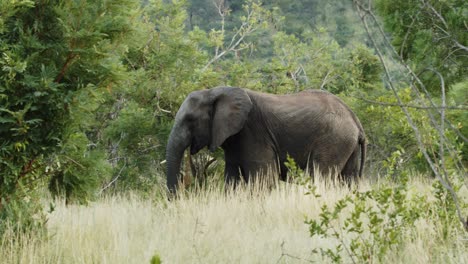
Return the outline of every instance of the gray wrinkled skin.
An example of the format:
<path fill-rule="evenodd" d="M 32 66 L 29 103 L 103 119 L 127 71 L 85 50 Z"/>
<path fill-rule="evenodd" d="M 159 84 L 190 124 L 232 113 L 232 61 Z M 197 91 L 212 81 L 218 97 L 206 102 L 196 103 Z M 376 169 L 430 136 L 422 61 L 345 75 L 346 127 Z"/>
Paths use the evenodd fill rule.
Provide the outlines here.
<path fill-rule="evenodd" d="M 284 95 L 274 95 L 233 87 L 218 87 L 210 89 L 192 92 L 182 104 L 176 116 L 175 123 L 170 135 L 167 146 L 167 187 L 174 194 L 178 185 L 180 165 L 184 150 L 189 147 L 193 155 L 206 146 L 212 151 L 220 146 L 225 152 L 225 181 L 229 184 L 236 184 L 242 179 L 248 182 L 250 178 L 271 170 L 276 171 L 281 180 L 286 180 L 287 169 L 284 164 L 289 153 L 301 169 L 309 169 L 312 176 L 315 168 L 324 174 L 337 172 L 348 182 L 362 175 L 366 150 L 365 134 L 357 117 L 339 98 L 327 92 L 316 90 L 309 90 L 294 94 Z"/>

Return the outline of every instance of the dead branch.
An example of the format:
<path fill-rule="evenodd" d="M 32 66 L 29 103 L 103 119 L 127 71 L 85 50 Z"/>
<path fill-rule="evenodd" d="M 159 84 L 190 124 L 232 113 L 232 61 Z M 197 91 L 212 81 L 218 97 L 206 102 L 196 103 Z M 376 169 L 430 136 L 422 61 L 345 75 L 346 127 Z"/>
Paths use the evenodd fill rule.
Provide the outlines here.
<path fill-rule="evenodd" d="M 209 60 L 207 64 L 201 69 L 204 71 L 212 64 L 220 59 L 227 54 L 233 52 L 237 52 L 248 48 L 249 44 L 244 47 L 240 47 L 241 44 L 244 43 L 245 38 L 254 32 L 259 28 L 254 26 L 249 22 L 254 14 L 254 10 L 251 9 L 247 11 L 247 17 L 245 21 L 241 25 L 234 34 L 226 48 L 223 49 L 219 46 L 215 47 L 215 54 L 213 58 Z M 218 13 L 221 17 L 221 34 L 225 35 L 225 30 L 224 28 L 226 15 L 229 13 L 227 8 L 225 8 L 223 0 L 213 2 L 218 11 Z"/>
<path fill-rule="evenodd" d="M 373 104 L 389 107 L 402 107 L 418 109 L 429 110 L 438 110 L 444 108 L 442 109 L 451 110 L 458 110 L 467 111 L 468 107 L 460 106 L 423 106 L 404 104 L 402 105 L 398 103 L 394 103 L 382 102 L 377 101 L 368 99 L 361 96 L 354 96 L 354 98 Z M 443 115 L 443 119 L 448 126 L 452 128 L 452 130 L 457 131 L 459 130 L 455 128 L 454 128 L 450 121 L 445 118 Z M 466 138 L 463 134 L 459 133 L 457 133 L 460 139 L 462 139 L 464 142 L 468 142 L 468 138 Z"/>
<path fill-rule="evenodd" d="M 295 256 L 294 256 L 290 254 L 285 252 L 284 247 L 285 241 L 282 241 L 281 245 L 281 255 L 278 259 L 276 263 L 281 263 L 283 257 L 287 257 L 293 259 L 297 261 L 313 263 L 313 261 L 305 259 Z"/>
<path fill-rule="evenodd" d="M 420 0 L 424 7 L 425 6 L 437 17 L 439 21 L 441 21 L 445 29 L 443 29 L 440 27 L 437 28 L 441 29 L 439 30 L 445 34 L 445 36 L 451 40 L 455 46 L 465 51 L 468 51 L 468 47 L 463 45 L 448 32 L 447 30 L 449 30 L 449 27 L 446 21 L 442 15 L 428 2 L 425 0 Z"/>
<path fill-rule="evenodd" d="M 419 90 L 414 84 L 417 83 L 424 93 L 429 102 L 433 109 L 437 111 L 437 107 L 431 98 L 432 98 L 425 86 L 422 82 L 418 76 L 409 66 L 404 60 L 396 51 L 393 47 L 391 43 L 383 29 L 380 25 L 374 13 L 370 9 L 370 2 L 368 3 L 368 7 L 363 6 L 358 0 L 353 0 L 354 4 L 363 12 L 362 16 L 370 16 L 374 22 L 380 34 L 383 38 L 385 43 L 388 47 L 390 51 L 398 61 L 408 72 L 412 79 L 410 83 L 410 86 L 423 103 L 422 96 Z M 449 120 L 446 120 L 446 123 L 448 123 L 448 127 L 452 130 L 461 138 L 467 143 L 467 140 L 456 127 L 453 126 Z M 428 112 L 429 119 L 431 120 L 431 124 L 436 127 L 438 123 L 432 113 Z"/>
<path fill-rule="evenodd" d="M 402 107 L 418 109 L 423 109 L 427 110 L 432 109 L 456 110 L 464 110 L 462 111 L 468 110 L 468 107 L 460 106 L 434 106 L 436 107 L 430 106 L 421 106 L 417 105 L 403 104 L 383 102 L 372 100 L 359 96 L 353 96 L 358 99 L 369 103 L 384 106 L 393 107 Z"/>
<path fill-rule="evenodd" d="M 365 16 L 370 16 L 374 22 L 377 28 L 384 40 L 386 44 L 391 52 L 401 65 L 403 65 L 410 75 L 412 79 L 410 82 L 410 86 L 417 96 L 420 101 L 424 104 L 423 96 L 421 94 L 418 88 L 415 84 L 417 83 L 424 93 L 430 104 L 436 112 L 440 115 L 440 113 L 435 104 L 431 98 L 432 98 L 425 86 L 420 79 L 418 75 L 414 73 L 407 63 L 405 63 L 404 59 L 398 55 L 396 51 L 393 47 L 390 41 L 380 25 L 375 15 L 371 12 L 369 8 L 365 8 L 362 10 L 366 10 Z M 445 121 L 449 128 L 457 134 L 460 139 L 464 140 L 465 143 L 468 142 L 467 138 L 454 126 L 453 126 L 449 120 L 445 119 Z M 431 123 L 433 127 L 438 127 L 438 123 L 435 117 L 431 111 L 427 111 L 428 116 Z M 447 144 L 447 146 L 451 151 L 450 153 L 452 157 L 456 156 L 453 153 L 455 152 L 453 146 Z M 463 165 L 459 159 L 453 159 L 457 161 L 457 167 L 463 167 Z M 357 2 L 356 1 L 357 5 L 363 6 Z M 449 140 L 445 138 L 446 142 Z"/>
<path fill-rule="evenodd" d="M 123 170 L 126 166 L 127 165 L 126 160 L 124 164 L 125 165 L 123 165 L 119 171 L 119 172 L 116 177 L 112 180 L 104 187 L 100 190 L 98 194 L 101 195 L 103 192 L 104 191 L 114 184 L 118 179 L 120 177 Z"/>
<path fill-rule="evenodd" d="M 375 49 L 377 55 L 383 67 L 385 75 L 388 81 L 389 86 L 393 93 L 397 101 L 405 115 L 407 120 L 415 135 L 419 148 L 437 179 L 449 193 L 453 200 L 456 207 L 458 217 L 463 227 L 466 227 L 465 219 L 462 215 L 458 198 L 446 174 L 445 168 L 437 166 L 432 159 L 422 141 L 422 137 L 419 129 L 414 122 L 407 108 L 403 103 L 394 85 L 386 62 L 380 49 L 377 45 L 376 41 L 372 34 L 367 21 L 366 16 L 371 16 L 378 27 L 382 35 L 386 38 L 384 33 L 369 6 L 365 7 L 361 4 L 359 0 L 352 0 L 357 8 L 358 14 L 371 41 Z M 445 105 L 445 97 L 444 95 L 441 112 L 441 118 L 444 118 L 445 112 L 444 113 Z M 442 141 L 444 137 L 443 131 L 436 123 L 433 127 L 438 127 L 441 139 Z M 442 93 L 445 93 L 444 81 L 442 77 L 441 85 Z M 422 84 L 422 81 L 417 76 L 412 74 L 417 81 Z M 400 62 L 412 73 L 407 64 L 402 61 Z M 395 49 L 391 48 L 394 54 L 396 53 Z M 444 151 L 442 143 L 442 148 L 442 156 Z M 444 124 L 444 119 L 440 121 Z M 440 175 L 444 173 L 444 176 Z"/>

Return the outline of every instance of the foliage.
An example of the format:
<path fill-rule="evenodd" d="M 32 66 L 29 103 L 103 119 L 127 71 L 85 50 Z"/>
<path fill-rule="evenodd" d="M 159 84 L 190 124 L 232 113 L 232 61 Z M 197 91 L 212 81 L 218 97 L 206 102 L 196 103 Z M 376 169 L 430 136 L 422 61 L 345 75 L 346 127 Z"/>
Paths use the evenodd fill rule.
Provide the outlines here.
<path fill-rule="evenodd" d="M 403 104 L 397 90 L 399 86 L 398 80 L 392 78 L 386 63 L 382 57 L 382 49 L 376 46 L 374 37 L 370 37 L 385 68 L 386 80 L 406 118 L 412 129 L 421 153 L 434 175 L 451 195 L 457 209 L 457 214 L 460 222 L 466 226 L 466 221 L 461 209 L 452 181 L 448 175 L 457 175 L 463 179 L 466 175 L 466 163 L 463 159 L 463 147 L 468 140 L 460 131 L 461 125 L 455 125 L 462 116 L 455 114 L 447 115 L 448 109 L 462 110 L 466 109 L 466 105 L 456 106 L 448 105 L 446 96 L 452 86 L 465 81 L 466 58 L 465 54 L 468 49 L 466 45 L 466 34 L 460 33 L 465 31 L 466 25 L 464 15 L 467 11 L 465 2 L 455 1 L 424 1 L 395 6 L 393 1 L 390 6 L 388 1 L 380 1 L 377 8 L 384 16 L 387 28 L 392 30 L 396 40 L 393 44 L 399 51 L 391 49 L 391 54 L 401 62 L 410 78 L 405 80 L 412 89 L 415 99 L 420 105 L 412 106 Z M 417 124 L 407 108 L 420 108 L 427 115 L 431 127 L 438 132 L 428 140 L 424 125 Z M 384 35 L 378 21 L 369 6 L 365 6 L 359 1 L 355 1 L 363 23 L 369 33 L 369 20 L 378 27 L 382 35 Z M 402 27 L 399 23 L 409 17 L 412 19 L 411 24 L 407 24 Z M 418 52 L 409 51 L 405 45 L 407 40 Z M 403 41 L 400 42 L 403 30 L 405 35 Z M 436 44 L 428 44 L 429 40 L 433 40 Z M 455 119 L 450 120 L 448 116 Z M 445 22 L 449 19 L 450 23 Z"/>
<path fill-rule="evenodd" d="M 66 202 L 77 202 L 85 204 L 91 199 L 95 198 L 98 189 L 101 185 L 102 181 L 110 175 L 110 167 L 106 159 L 106 153 L 98 149 L 86 149 L 89 142 L 86 136 L 83 132 L 76 132 L 71 135 L 67 136 L 67 140 L 59 145 L 60 151 L 49 157 L 48 165 L 45 171 L 51 175 L 48 185 L 52 195 L 65 197 Z"/>
<path fill-rule="evenodd" d="M 311 179 L 312 175 L 308 175 L 308 173 L 305 173 L 297 164 L 293 158 L 288 155 L 290 154 L 288 154 L 284 163 L 284 164 L 288 170 L 288 178 L 293 181 L 293 182 L 303 186 L 307 189 L 306 195 L 308 195 L 312 194 L 315 198 L 319 198 L 320 196 L 317 192 L 317 186 L 313 184 L 314 179 Z"/>
<path fill-rule="evenodd" d="M 436 219 L 441 222 L 441 240 L 434 243 L 446 243 L 448 239 L 463 228 L 457 218 L 457 210 L 452 197 L 439 181 L 434 181 L 430 193 L 422 193 L 417 190 L 410 189 L 409 177 L 408 173 L 401 173 L 392 180 L 387 179 L 365 191 L 356 190 L 335 202 L 331 206 L 325 201 L 321 201 L 322 205 L 318 219 L 306 219 L 311 237 L 319 239 L 330 239 L 334 241 L 331 246 L 323 246 L 313 249 L 313 254 L 318 254 L 334 263 L 341 263 L 350 261 L 354 263 L 366 263 L 383 262 L 389 252 L 397 250 L 404 245 L 403 242 L 415 240 L 413 231 L 419 221 L 424 221 L 428 219 Z M 288 157 L 285 163 L 290 177 L 298 183 L 305 187 L 307 195 L 313 195 L 315 199 L 321 200 L 321 196 L 318 192 L 317 187 L 306 173 L 301 170 L 292 158 Z M 455 191 L 459 192 L 464 183 L 456 182 Z M 463 208 L 468 208 L 466 201 L 462 201 Z"/>
<path fill-rule="evenodd" d="M 356 91 L 360 91 L 369 94 L 375 94 L 377 89 L 381 88 L 381 78 L 383 71 L 382 66 L 379 60 L 368 47 L 366 47 L 362 45 L 357 45 L 354 49 L 349 52 L 348 59 L 349 61 L 347 66 L 349 67 L 348 73 L 349 77 L 349 82 L 350 90 Z"/>
<path fill-rule="evenodd" d="M 468 96 L 466 92 L 468 89 L 468 79 L 466 79 L 453 85 L 450 90 L 447 96 L 448 98 L 448 104 L 453 105 L 468 106 Z M 455 120 L 454 124 L 459 131 L 461 135 L 468 135 L 468 111 L 465 109 L 460 109 L 456 111 L 449 111 L 448 116 L 449 120 Z M 461 139 L 459 135 L 455 135 L 452 137 L 456 138 L 457 144 L 457 148 L 461 149 L 462 160 L 468 163 L 468 144 Z"/>
<path fill-rule="evenodd" d="M 466 1 L 458 0 L 439 1 L 435 0 L 409 1 L 400 0 L 396 1 L 378 0 L 376 4 L 376 9 L 382 16 L 386 29 L 393 34 L 392 43 L 405 61 L 414 69 L 416 73 L 423 81 L 428 90 L 434 94 L 440 94 L 440 82 L 438 76 L 428 69 L 438 71 L 444 76 L 445 82 L 448 87 L 466 78 L 466 70 L 468 66 L 468 61 L 466 57 L 468 37 L 466 33 L 467 28 L 466 21 L 466 15 L 468 11 Z"/>
<path fill-rule="evenodd" d="M 362 192 L 356 191 L 342 199 L 338 200 L 331 208 L 326 204 L 322 205 L 319 219 L 309 219 L 305 221 L 312 237 L 328 238 L 336 240 L 336 246 L 314 248 L 313 253 L 318 254 L 334 263 L 342 263 L 349 259 L 354 263 L 366 263 L 383 262 L 388 253 L 405 246 L 402 242 L 414 239 L 411 230 L 415 229 L 416 222 L 436 218 L 442 222 L 444 237 L 438 243 L 448 243 L 453 234 L 448 234 L 462 229 L 457 217 L 453 201 L 445 188 L 436 180 L 433 185 L 433 195 L 414 193 L 409 190 L 408 176 L 400 175 L 395 186 L 385 184 L 373 187 L 371 190 Z"/>
<path fill-rule="evenodd" d="M 427 164 L 423 160 L 411 127 L 408 123 L 393 94 L 389 92 L 382 92 L 374 99 L 372 104 L 363 104 L 359 106 L 358 111 L 362 111 L 365 117 L 361 119 L 366 130 L 366 134 L 370 143 L 370 149 L 374 155 L 370 157 L 371 165 L 377 167 L 373 170 L 381 173 L 379 174 L 392 176 L 393 174 L 418 169 L 421 171 L 427 171 Z M 429 147 L 437 145 L 437 131 L 431 126 L 427 115 L 415 107 L 408 110 L 415 121 L 422 129 L 425 145 Z M 403 103 L 409 105 L 417 105 L 417 102 L 413 100 L 413 96 L 410 87 L 399 91 L 399 95 Z"/>
<path fill-rule="evenodd" d="M 430 166 L 437 179 L 434 185 L 434 196 L 437 202 L 427 202 L 431 198 L 422 196 L 408 196 L 407 185 L 408 174 L 406 170 L 391 168 L 399 163 L 403 163 L 401 157 L 405 152 L 406 148 L 399 147 L 384 164 L 390 167 L 390 172 L 399 182 L 398 187 L 381 188 L 375 187 L 365 193 L 355 192 L 352 197 L 347 197 L 335 203 L 334 208 L 331 212 L 325 204 L 321 209 L 321 220 L 309 220 L 311 236 L 335 237 L 338 243 L 335 248 L 320 248 L 321 255 L 329 258 L 334 262 L 342 262 L 345 252 L 353 263 L 382 261 L 389 250 L 396 250 L 405 236 L 411 237 L 411 231 L 415 226 L 415 221 L 432 217 L 437 217 L 443 219 L 443 235 L 442 243 L 446 243 L 446 239 L 453 236 L 448 229 L 468 228 L 462 213 L 466 207 L 466 202 L 459 198 L 459 188 L 463 185 L 465 169 L 460 161 L 460 150 L 463 145 L 456 142 L 457 129 L 446 130 L 444 124 L 451 122 L 445 119 L 445 109 L 437 109 L 434 105 L 440 104 L 442 108 L 446 108 L 444 77 L 451 77 L 435 69 L 429 68 L 438 78 L 437 91 L 441 91 L 441 100 L 432 98 L 426 91 L 426 97 L 422 96 L 418 89 L 431 88 L 430 80 L 419 77 L 411 72 L 411 68 L 421 72 L 421 68 L 405 65 L 406 70 L 418 83 L 409 83 L 411 88 L 403 90 L 400 83 L 393 79 L 383 56 L 382 48 L 378 47 L 374 38 L 370 36 L 385 70 L 388 84 L 394 96 L 384 98 L 396 100 L 392 102 L 372 102 L 375 104 L 387 107 L 397 106 L 396 110 L 402 111 L 404 115 L 393 113 L 387 116 L 401 116 L 405 118 L 401 121 L 408 126 L 408 139 L 415 140 L 419 156 L 424 156 L 425 163 Z M 373 19 L 372 23 L 378 23 L 369 6 L 361 5 L 361 1 L 356 1 L 363 23 L 370 34 L 368 21 Z M 428 7 L 443 21 L 440 15 L 427 1 L 421 1 L 424 7 Z M 393 8 L 395 2 L 379 1 L 388 7 Z M 349 206 L 353 206 L 349 215 L 344 210 Z M 401 19 L 401 13 L 395 12 L 396 19 Z M 351 240 L 345 241 L 344 237 L 348 237 L 354 235 Z M 405 38 L 409 36 L 411 31 L 407 31 Z M 431 27 L 439 27 L 432 22 Z M 335 222 L 339 227 L 329 224 Z M 463 44 L 457 48 L 464 49 Z M 441 120 L 437 121 L 439 115 Z M 407 10 L 407 6 L 402 9 Z"/>
<path fill-rule="evenodd" d="M 90 127 L 95 125 L 92 113 L 100 106 L 102 91 L 122 78 L 122 68 L 117 60 L 125 48 L 125 33 L 131 31 L 130 18 L 135 14 L 133 1 L 120 0 L 111 2 L 39 1 L 7 1 L 7 5 L 2 5 L 2 17 L 0 34 L 0 66 L 2 72 L 0 79 L 0 136 L 3 140 L 0 149 L 0 214 L 3 219 L 21 222 L 26 229 L 41 211 L 37 198 L 30 199 L 28 193 L 38 189 L 40 183 L 53 172 L 55 178 L 66 185 L 67 198 L 69 190 L 77 188 L 76 196 L 83 201 L 82 195 L 90 193 L 99 184 L 92 180 L 97 170 L 105 174 L 105 161 L 97 159 L 104 156 L 89 148 L 92 137 L 86 134 Z"/>
<path fill-rule="evenodd" d="M 114 88 L 111 92 L 108 100 L 111 104 L 102 109 L 107 114 L 100 117 L 105 125 L 97 129 L 97 133 L 102 134 L 102 142 L 106 147 L 113 170 L 112 186 L 120 190 L 133 189 L 148 193 L 152 191 L 154 185 L 160 184 L 161 167 L 160 163 L 165 159 L 165 146 L 175 113 L 187 94 L 196 89 L 207 79 L 205 74 L 200 71 L 206 61 L 207 57 L 199 48 L 199 44 L 206 41 L 206 34 L 198 30 L 186 33 L 185 22 L 187 18 L 184 1 L 176 1 L 168 3 L 157 0 L 147 2 L 141 20 L 136 23 L 134 35 L 138 41 L 129 45 L 128 52 L 123 60 L 129 77 L 124 84 Z"/>
<path fill-rule="evenodd" d="M 153 256 L 150 261 L 150 264 L 161 264 L 162 262 L 160 256 L 159 258 L 159 254 L 158 256 L 157 254 Z"/>
<path fill-rule="evenodd" d="M 329 1 L 313 0 L 301 0 L 292 2 L 283 0 L 266 0 L 261 2 L 261 7 L 265 10 L 274 14 L 273 16 L 269 18 L 269 22 L 274 25 L 274 31 L 281 31 L 289 35 L 294 35 L 302 40 L 302 37 L 313 32 L 315 33 L 325 28 L 328 36 L 334 38 L 343 47 L 356 40 L 360 40 L 363 35 L 363 29 L 355 25 L 358 24 L 358 18 L 352 9 L 352 2 L 345 0 L 335 1 L 331 4 Z M 192 28 L 198 27 L 207 32 L 218 25 L 219 13 L 217 8 L 213 1 L 203 0 L 190 0 L 188 9 L 189 15 L 188 25 Z M 215 3 L 222 3 L 225 9 L 229 10 L 230 18 L 225 21 L 225 28 L 230 31 L 239 24 L 239 18 L 243 11 L 243 7 L 250 1 L 242 0 L 233 0 L 229 1 L 215 1 Z M 267 55 L 268 57 L 272 55 L 264 50 L 269 49 L 268 45 L 262 46 L 258 53 L 262 56 Z M 268 43 L 268 34 L 263 35 L 259 35 L 259 42 Z"/>

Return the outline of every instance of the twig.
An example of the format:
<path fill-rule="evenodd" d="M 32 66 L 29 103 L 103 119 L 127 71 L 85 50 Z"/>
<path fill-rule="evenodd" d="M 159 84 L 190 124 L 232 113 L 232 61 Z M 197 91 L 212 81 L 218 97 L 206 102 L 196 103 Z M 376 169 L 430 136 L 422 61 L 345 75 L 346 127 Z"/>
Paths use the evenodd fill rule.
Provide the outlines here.
<path fill-rule="evenodd" d="M 280 263 L 283 257 L 288 257 L 294 259 L 311 263 L 313 263 L 313 261 L 305 259 L 295 256 L 292 255 L 284 252 L 284 247 L 285 241 L 282 241 L 281 246 L 281 255 L 278 259 L 276 263 Z"/>
<path fill-rule="evenodd" d="M 410 32 L 413 27 L 414 24 L 416 20 L 415 16 L 416 17 L 417 17 L 420 11 L 418 11 L 418 13 L 414 16 L 412 16 L 412 20 L 411 24 L 410 24 L 408 29 L 403 40 L 400 50 L 400 55 L 403 59 L 403 51 L 405 46 Z"/>
<path fill-rule="evenodd" d="M 220 46 L 215 47 L 215 54 L 213 58 L 209 60 L 207 64 L 202 68 L 202 71 L 206 71 L 211 64 L 212 64 L 230 52 L 234 52 L 242 50 L 248 47 L 239 48 L 239 45 L 244 41 L 245 37 L 256 31 L 258 27 L 254 27 L 247 21 L 250 21 L 252 16 L 254 12 L 253 10 L 247 10 L 247 16 L 246 21 L 248 22 L 243 22 L 239 28 L 234 34 L 231 39 L 230 42 L 226 48 L 220 52 Z M 224 8 L 224 1 L 222 0 L 219 4 L 217 1 L 214 1 L 214 5 L 217 7 L 218 13 L 221 17 L 221 32 L 224 36 L 226 30 L 224 29 L 226 13 L 227 9 Z"/>
<path fill-rule="evenodd" d="M 345 242 L 343 238 L 344 236 L 343 232 L 343 228 L 340 228 L 340 233 L 339 240 L 341 244 L 345 249 L 347 253 L 351 259 L 352 263 L 355 264 L 356 264 L 356 262 L 354 258 L 355 256 L 355 254 L 352 254 L 352 253 L 348 247 L 347 247 Z M 336 233 L 338 233 L 337 232 L 334 226 L 332 226 L 333 231 Z"/>
<path fill-rule="evenodd" d="M 424 0 L 421 0 L 422 4 L 428 7 L 433 13 L 442 23 L 447 30 L 445 30 L 440 27 L 438 27 L 446 36 L 448 38 L 453 42 L 455 46 L 465 51 L 468 51 L 468 47 L 463 45 L 456 39 L 448 32 L 447 31 L 449 28 L 447 23 L 441 14 L 435 10 L 435 8 L 428 2 Z"/>
<path fill-rule="evenodd" d="M 21 188 L 20 183 L 23 178 L 28 174 L 35 171 L 38 167 L 35 167 L 34 164 L 35 163 L 37 158 L 33 158 L 26 163 L 28 164 L 24 164 L 18 177 L 16 180 L 15 185 L 15 190 L 20 190 Z M 4 197 L 2 204 L 2 199 L 0 199 L 0 212 L 1 212 L 4 206 L 8 204 L 11 198 L 11 194 Z"/>
<path fill-rule="evenodd" d="M 324 86 L 328 83 L 328 76 L 329 76 L 331 72 L 329 71 L 327 71 L 326 75 L 324 77 L 320 86 L 320 90 L 324 90 Z"/>
<path fill-rule="evenodd" d="M 56 78 L 55 81 L 56 83 L 60 83 L 66 72 L 68 68 L 71 64 L 75 57 L 77 57 L 77 54 L 69 53 L 65 62 L 59 74 Z"/>
<path fill-rule="evenodd" d="M 65 155 L 64 156 L 64 157 L 73 163 L 78 166 L 82 169 L 85 169 L 85 166 L 84 166 L 70 157 Z"/>
<path fill-rule="evenodd" d="M 119 177 L 120 177 L 123 170 L 126 166 L 127 163 L 125 161 L 125 163 L 121 168 L 117 176 L 110 182 L 104 187 L 100 190 L 98 194 L 101 195 L 103 191 L 110 187 L 114 182 L 116 182 Z"/>

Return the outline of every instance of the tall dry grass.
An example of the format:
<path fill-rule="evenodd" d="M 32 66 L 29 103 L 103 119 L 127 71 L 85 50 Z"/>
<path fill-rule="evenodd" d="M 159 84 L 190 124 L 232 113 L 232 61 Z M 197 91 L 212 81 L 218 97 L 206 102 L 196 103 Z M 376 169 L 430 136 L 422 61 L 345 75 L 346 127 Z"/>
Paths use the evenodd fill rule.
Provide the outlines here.
<path fill-rule="evenodd" d="M 317 192 L 323 196 L 318 199 L 304 194 L 305 190 L 300 186 L 282 183 L 269 191 L 262 191 L 243 188 L 227 193 L 216 188 L 190 193 L 174 201 L 168 202 L 160 200 L 151 201 L 134 195 L 106 197 L 87 206 L 66 206 L 58 200 L 56 209 L 50 216 L 46 236 L 36 236 L 25 239 L 15 239 L 15 234 L 7 234 L 0 240 L 0 263 L 148 263 L 153 255 L 158 254 L 164 263 L 307 263 L 311 261 L 324 262 L 319 256 L 314 256 L 311 252 L 314 248 L 334 245 L 336 241 L 309 237 L 308 227 L 303 223 L 306 218 L 317 218 L 323 203 L 332 204 L 350 192 L 347 188 L 317 182 Z M 448 245 L 440 245 L 436 243 L 440 224 L 428 219 L 419 222 L 413 231 L 415 239 L 407 242 L 388 256 L 388 263 L 468 263 L 467 241 L 463 241 L 462 234 Z M 428 184 L 420 181 L 411 182 L 413 191 L 423 192 L 428 190 Z M 362 183 L 360 189 L 369 189 L 369 183 Z"/>

